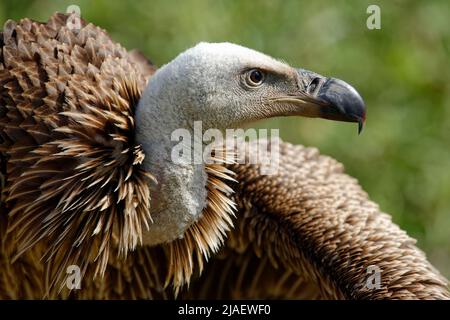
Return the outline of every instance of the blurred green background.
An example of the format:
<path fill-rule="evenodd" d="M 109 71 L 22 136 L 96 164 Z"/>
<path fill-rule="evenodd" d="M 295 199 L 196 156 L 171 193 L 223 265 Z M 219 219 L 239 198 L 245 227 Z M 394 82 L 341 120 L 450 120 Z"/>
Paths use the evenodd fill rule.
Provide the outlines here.
<path fill-rule="evenodd" d="M 228 41 L 244 45 L 282 59 L 293 65 L 340 78 L 354 85 L 363 96 L 368 107 L 368 119 L 362 136 L 356 134 L 356 125 L 313 119 L 290 118 L 276 119 L 259 124 L 257 126 L 279 128 L 283 140 L 317 147 L 324 153 L 334 157 L 345 164 L 347 172 L 356 177 L 374 201 L 378 202 L 383 210 L 391 214 L 396 222 L 412 236 L 418 239 L 418 244 L 445 276 L 450 277 L 450 26 L 450 1 L 268 1 L 166 1 L 105 0 L 67 1 L 32 1 L 2 0 L 0 4 L 0 22 L 27 17 L 44 21 L 55 11 L 65 11 L 69 4 L 79 5 L 83 18 L 108 30 L 112 37 L 128 48 L 139 48 L 158 65 L 168 62 L 180 52 L 200 41 Z M 381 30 L 368 30 L 366 26 L 367 6 L 376 3 L 381 9 Z"/>

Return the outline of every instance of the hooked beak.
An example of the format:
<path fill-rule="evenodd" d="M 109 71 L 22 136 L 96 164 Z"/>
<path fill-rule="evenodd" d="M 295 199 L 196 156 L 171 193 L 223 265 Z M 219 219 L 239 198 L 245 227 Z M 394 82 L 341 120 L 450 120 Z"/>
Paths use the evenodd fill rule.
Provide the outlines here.
<path fill-rule="evenodd" d="M 313 72 L 302 69 L 298 69 L 300 92 L 298 95 L 295 94 L 290 98 L 298 101 L 298 115 L 310 117 L 319 117 L 333 120 L 358 123 L 358 134 L 362 131 L 365 120 L 366 108 L 363 100 L 357 91 L 350 85 L 340 79 L 332 78 L 327 78 Z"/>

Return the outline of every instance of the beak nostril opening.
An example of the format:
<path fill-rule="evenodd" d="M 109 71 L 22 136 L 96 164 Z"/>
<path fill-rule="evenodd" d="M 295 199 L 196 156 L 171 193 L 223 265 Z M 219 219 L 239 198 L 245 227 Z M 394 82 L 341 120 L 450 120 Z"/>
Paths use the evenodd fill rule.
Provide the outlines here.
<path fill-rule="evenodd" d="M 313 79 L 312 80 L 308 86 L 308 88 L 307 90 L 309 94 L 314 94 L 317 90 L 321 81 L 321 78 L 317 77 Z"/>

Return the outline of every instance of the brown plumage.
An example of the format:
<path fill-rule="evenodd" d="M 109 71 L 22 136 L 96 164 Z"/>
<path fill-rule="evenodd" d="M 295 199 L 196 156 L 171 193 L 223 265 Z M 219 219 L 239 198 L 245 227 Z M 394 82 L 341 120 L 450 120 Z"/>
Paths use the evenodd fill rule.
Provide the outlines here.
<path fill-rule="evenodd" d="M 135 248 L 141 235 L 141 228 L 149 220 L 149 192 L 146 180 L 148 175 L 138 168 L 144 156 L 139 147 L 133 144 L 133 109 L 140 95 L 139 89 L 145 82 L 145 78 L 128 56 L 127 51 L 111 41 L 107 35 L 95 26 L 89 24 L 77 33 L 67 28 L 65 15 L 54 15 L 47 24 L 39 24 L 24 18 L 18 25 L 10 20 L 4 25 L 1 76 L 2 115 L 1 122 L 2 150 L 7 162 L 7 177 L 5 205 L 9 210 L 8 233 L 13 234 L 18 245 L 14 252 L 13 260 L 43 239 L 49 244 L 42 259 L 52 262 L 52 269 L 62 271 L 67 264 L 78 264 L 84 271 L 89 261 L 97 260 L 97 272 L 103 273 L 106 266 L 114 230 L 120 253 L 124 255 L 131 249 Z M 53 279 L 61 281 L 60 273 Z"/>
<path fill-rule="evenodd" d="M 0 265 L 4 271 L 0 276 L 0 298 L 72 297 L 77 298 L 170 298 L 176 295 L 187 298 L 319 298 L 362 299 L 450 298 L 447 282 L 429 263 L 413 241 L 368 199 L 355 180 L 344 174 L 342 165 L 312 149 L 282 143 L 280 172 L 274 176 L 260 176 L 258 165 L 238 165 L 224 161 L 208 166 L 208 204 L 200 220 L 189 228 L 183 239 L 154 247 L 140 246 L 142 229 L 151 218 L 151 203 L 149 187 L 154 179 L 151 173 L 141 169 L 140 165 L 145 155 L 134 141 L 134 109 L 148 78 L 156 70 L 140 53 L 127 51 L 109 38 L 105 31 L 83 21 L 81 30 L 68 29 L 66 15 L 55 13 L 45 25 L 25 18 L 18 23 L 7 21 L 1 34 L 0 79 L 0 153 L 2 180 L 0 215 Z M 82 289 L 69 292 L 64 286 L 65 268 L 72 264 L 80 265 L 83 275 Z M 381 289 L 368 289 L 365 285 L 370 264 L 381 268 Z M 233 217 L 234 202 L 237 206 L 237 222 Z"/>

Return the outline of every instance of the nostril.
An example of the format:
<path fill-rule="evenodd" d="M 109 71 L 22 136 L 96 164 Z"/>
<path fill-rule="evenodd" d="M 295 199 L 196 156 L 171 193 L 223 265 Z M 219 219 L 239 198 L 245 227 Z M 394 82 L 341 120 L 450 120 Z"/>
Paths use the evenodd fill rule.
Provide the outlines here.
<path fill-rule="evenodd" d="M 309 94 L 315 93 L 315 92 L 319 85 L 321 80 L 319 77 L 317 77 L 313 79 L 308 86 L 308 90 L 307 90 Z"/>

